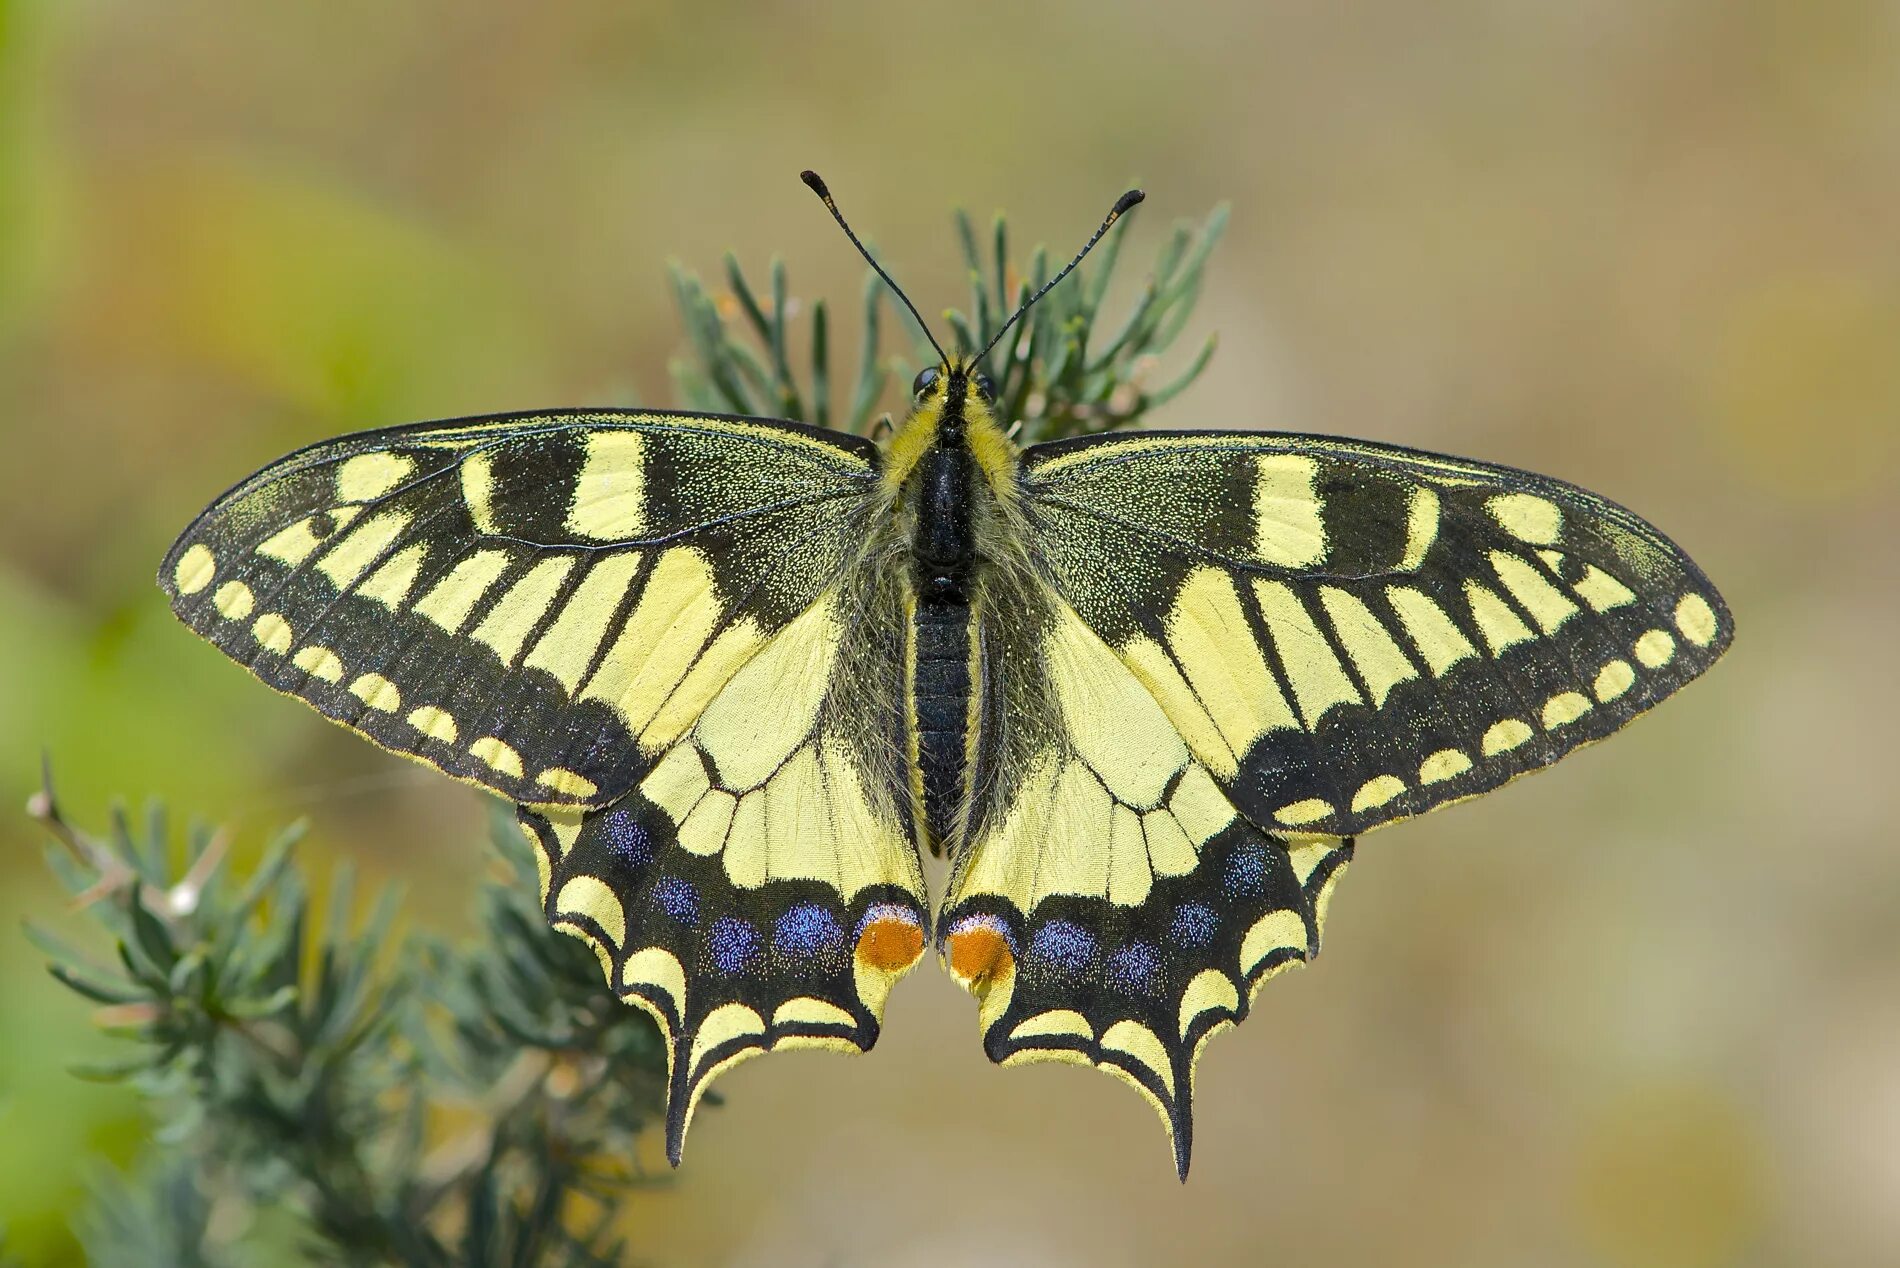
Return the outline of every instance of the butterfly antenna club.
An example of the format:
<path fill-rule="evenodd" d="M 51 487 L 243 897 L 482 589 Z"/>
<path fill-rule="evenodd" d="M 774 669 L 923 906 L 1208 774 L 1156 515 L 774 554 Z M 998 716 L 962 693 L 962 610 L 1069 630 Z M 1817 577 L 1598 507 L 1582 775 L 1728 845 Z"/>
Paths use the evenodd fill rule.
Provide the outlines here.
<path fill-rule="evenodd" d="M 818 195 L 852 243 L 875 271 L 904 304 L 937 353 L 944 366 L 949 369 L 951 361 L 913 303 L 857 237 L 839 210 L 826 184 L 818 174 L 809 169 L 800 173 L 802 181 Z"/>
<path fill-rule="evenodd" d="M 1078 266 L 1122 215 L 1145 199 L 1145 192 L 1139 189 L 1130 189 L 1118 198 L 1099 227 L 1070 262 L 1022 304 L 1002 326 L 978 355 L 976 361 L 981 362 L 1009 330 L 1023 315 Z"/>

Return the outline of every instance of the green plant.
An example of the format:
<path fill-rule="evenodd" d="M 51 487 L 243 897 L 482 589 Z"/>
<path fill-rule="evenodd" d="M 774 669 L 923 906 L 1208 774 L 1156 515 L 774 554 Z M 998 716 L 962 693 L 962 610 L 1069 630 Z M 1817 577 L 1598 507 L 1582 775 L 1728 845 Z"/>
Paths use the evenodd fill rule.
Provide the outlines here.
<path fill-rule="evenodd" d="M 1163 355 L 1179 340 L 1202 289 L 1208 258 L 1225 230 L 1228 209 L 1221 205 L 1199 226 L 1177 223 L 1131 310 L 1106 338 L 1098 335 L 1098 321 L 1133 213 L 1118 221 L 1086 264 L 1037 304 L 994 352 L 989 366 L 1002 417 L 1026 444 L 1130 426 L 1194 382 L 1217 346 L 1211 334 L 1174 378 L 1150 387 Z M 880 355 L 881 307 L 889 300 L 882 282 L 868 270 L 862 292 L 863 335 L 848 405 L 841 413 L 834 406 L 830 369 L 830 322 L 824 300 L 812 304 L 806 357 L 796 357 L 791 347 L 799 305 L 789 297 L 785 265 L 775 258 L 769 266 L 769 300 L 763 303 L 735 256 L 726 256 L 724 292 L 717 292 L 675 264 L 670 273 L 690 352 L 670 367 L 678 390 L 688 408 L 780 417 L 861 433 L 868 431 L 893 371 L 934 361 L 926 345 L 914 340 L 912 356 L 894 362 Z M 983 347 L 1011 313 L 1052 275 L 1048 252 L 1038 245 L 1025 271 L 1010 264 L 1007 222 L 1000 214 L 993 220 L 986 258 L 969 215 L 959 212 L 955 221 L 971 288 L 970 313 L 953 310 L 944 315 L 963 355 Z"/>

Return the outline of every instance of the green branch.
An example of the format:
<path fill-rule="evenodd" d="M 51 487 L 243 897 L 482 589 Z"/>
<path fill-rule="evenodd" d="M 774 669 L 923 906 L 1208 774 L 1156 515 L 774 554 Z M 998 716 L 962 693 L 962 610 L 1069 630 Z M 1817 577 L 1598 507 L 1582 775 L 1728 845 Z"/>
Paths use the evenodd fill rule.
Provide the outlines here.
<path fill-rule="evenodd" d="M 1114 225 L 1089 261 L 1033 308 L 989 357 L 1002 417 L 1026 444 L 1129 427 L 1193 383 L 1210 359 L 1217 343 L 1211 335 L 1172 378 L 1154 382 L 1162 357 L 1176 345 L 1200 296 L 1209 257 L 1225 229 L 1228 212 L 1223 204 L 1199 226 L 1177 223 L 1137 297 L 1106 339 L 1096 335 L 1131 213 Z M 889 299 L 876 273 L 867 273 L 862 299 L 864 333 L 847 410 L 837 413 L 832 402 L 827 307 L 821 299 L 810 306 L 809 355 L 803 377 L 791 349 L 802 306 L 789 293 L 783 261 L 770 262 L 770 305 L 761 303 L 734 255 L 726 256 L 724 289 L 716 292 L 676 264 L 669 272 L 688 341 L 688 352 L 670 365 L 676 388 L 687 409 L 779 417 L 866 434 L 894 372 L 907 378 L 906 362 L 880 354 L 881 307 Z M 1006 218 L 996 217 L 985 253 L 970 218 L 960 211 L 954 220 L 971 288 L 969 312 L 949 310 L 944 319 L 964 356 L 986 345 L 1010 314 L 1051 276 L 1048 253 L 1038 245 L 1025 272 L 1011 262 Z M 911 369 L 935 359 L 924 343 L 912 341 Z"/>

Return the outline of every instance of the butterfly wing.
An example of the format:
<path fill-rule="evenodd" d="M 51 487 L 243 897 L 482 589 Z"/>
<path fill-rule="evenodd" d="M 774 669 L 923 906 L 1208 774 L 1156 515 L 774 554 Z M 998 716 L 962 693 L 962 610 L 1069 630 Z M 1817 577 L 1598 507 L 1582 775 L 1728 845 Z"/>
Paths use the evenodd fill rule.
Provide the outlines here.
<path fill-rule="evenodd" d="M 667 1151 L 677 1165 L 695 1107 L 712 1078 L 744 1059 L 787 1046 L 863 1052 L 874 1044 L 887 991 L 922 956 L 927 926 L 920 861 L 903 814 L 898 670 L 902 609 L 877 604 L 875 578 L 858 571 L 793 621 L 721 689 L 687 732 L 620 802 L 594 810 L 521 810 L 520 819 L 540 858 L 545 911 L 554 924 L 592 944 L 615 991 L 653 1016 L 669 1043 Z"/>
<path fill-rule="evenodd" d="M 163 561 L 159 581 L 183 621 L 264 681 L 385 747 L 526 804 L 600 805 L 624 795 L 740 666 L 838 580 L 878 461 L 869 443 L 782 423 L 659 414 L 599 412 L 507 416 L 375 431 L 319 444 L 274 463 L 219 498 L 183 534 Z"/>
<path fill-rule="evenodd" d="M 1703 671 L 1727 645 L 1733 626 L 1719 596 L 1690 561 L 1652 526 L 1591 493 L 1525 473 L 1386 447 L 1308 437 L 1219 433 L 1099 437 L 1035 447 L 1025 455 L 1022 485 L 1037 576 L 1012 578 L 984 628 L 988 770 L 980 772 L 965 853 L 939 925 L 950 971 L 980 996 L 986 1049 L 996 1061 L 1082 1060 L 1127 1078 L 1159 1108 L 1186 1174 L 1195 1058 L 1210 1034 L 1241 1019 L 1264 978 L 1317 952 L 1328 897 L 1360 832 L 1491 788 L 1619 727 Z"/>
<path fill-rule="evenodd" d="M 185 622 L 263 680 L 384 746 L 523 803 L 520 818 L 539 855 L 549 919 L 593 944 L 614 989 L 660 1022 L 672 1056 L 667 1145 L 676 1162 L 694 1106 L 712 1076 L 750 1054 L 797 1043 L 860 1051 L 874 1043 L 885 993 L 921 954 L 925 925 L 920 868 L 900 803 L 908 784 L 896 762 L 902 610 L 861 561 L 878 458 L 868 442 L 788 424 L 716 417 L 610 412 L 510 416 L 372 432 L 305 449 L 247 479 L 204 512 L 168 554 L 159 579 Z"/>
<path fill-rule="evenodd" d="M 1614 731 L 1700 674 L 1728 647 L 1733 623 L 1719 594 L 1688 557 L 1649 523 L 1593 493 L 1539 475 L 1392 447 L 1315 437 L 1216 433 L 1108 437 L 1036 447 L 1025 458 L 1025 482 L 1040 549 L 1063 594 L 1150 690 L 1186 743 L 1246 816 L 1271 830 L 1345 837 L 1490 789 Z"/>

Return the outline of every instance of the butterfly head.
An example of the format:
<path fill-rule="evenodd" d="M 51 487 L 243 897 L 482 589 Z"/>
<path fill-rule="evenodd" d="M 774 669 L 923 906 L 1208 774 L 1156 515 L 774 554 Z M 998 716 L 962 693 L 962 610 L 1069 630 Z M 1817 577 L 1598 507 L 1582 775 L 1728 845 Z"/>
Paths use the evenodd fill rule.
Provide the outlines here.
<path fill-rule="evenodd" d="M 973 397 L 987 408 L 994 406 L 996 391 L 993 381 L 975 360 L 958 360 L 926 367 L 918 372 L 912 383 L 913 408 L 934 404 L 940 409 L 960 410 Z"/>

